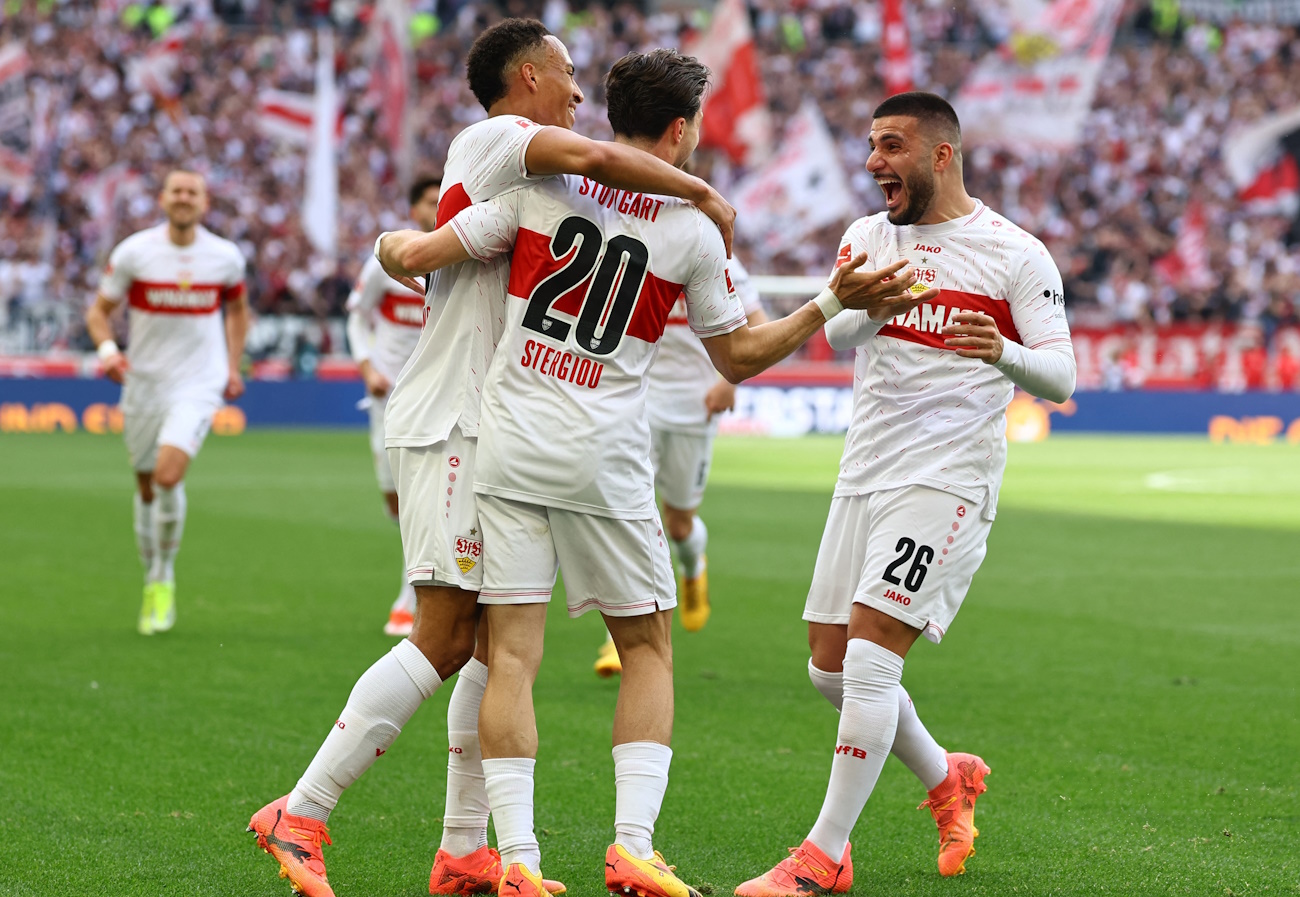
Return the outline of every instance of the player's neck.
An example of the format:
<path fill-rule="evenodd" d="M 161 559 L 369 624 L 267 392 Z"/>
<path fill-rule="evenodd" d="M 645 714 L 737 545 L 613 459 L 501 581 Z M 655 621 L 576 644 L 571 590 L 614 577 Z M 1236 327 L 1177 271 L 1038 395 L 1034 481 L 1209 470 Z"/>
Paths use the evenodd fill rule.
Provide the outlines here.
<path fill-rule="evenodd" d="M 966 217 L 973 213 L 976 207 L 975 200 L 966 193 L 965 189 L 962 187 L 953 191 L 949 191 L 949 195 L 937 197 L 923 217 L 915 223 L 921 226 L 941 224 L 956 219 Z"/>
<path fill-rule="evenodd" d="M 190 225 L 186 227 L 181 227 L 169 222 L 168 227 L 168 234 L 170 242 L 177 246 L 189 246 L 195 241 L 197 232 L 197 225 Z"/>
<path fill-rule="evenodd" d="M 657 141 L 644 138 L 633 138 L 615 135 L 614 142 L 636 148 L 656 157 L 676 167 L 675 156 L 675 147 L 671 145 L 666 136 Z"/>

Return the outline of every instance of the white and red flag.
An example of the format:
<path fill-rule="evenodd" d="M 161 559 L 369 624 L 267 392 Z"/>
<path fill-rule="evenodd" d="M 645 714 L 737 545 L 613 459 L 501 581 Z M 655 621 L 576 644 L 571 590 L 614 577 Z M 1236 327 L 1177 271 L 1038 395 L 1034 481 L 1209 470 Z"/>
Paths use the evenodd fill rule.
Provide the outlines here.
<path fill-rule="evenodd" d="M 1069 149 L 1078 144 L 1095 93 L 1097 82 L 1113 39 L 1124 0 L 1054 0 L 1031 22 L 1015 25 L 1010 36 L 998 49 L 978 62 L 953 101 L 961 120 L 964 142 L 1000 145 L 1012 149 Z"/>
<path fill-rule="evenodd" d="M 1260 214 L 1280 214 L 1294 217 L 1300 210 L 1300 106 L 1289 110 L 1264 116 L 1230 135 L 1223 145 L 1223 161 L 1229 175 L 1238 190 L 1238 197 L 1250 210 Z"/>
<path fill-rule="evenodd" d="M 737 164 L 755 165 L 766 159 L 771 154 L 773 129 L 747 8 L 743 0 L 720 0 L 714 8 L 713 19 L 708 30 L 685 46 L 683 52 L 697 58 L 712 71 L 712 86 L 705 99 L 703 132 L 700 145 L 723 150 Z"/>
<path fill-rule="evenodd" d="M 1177 288 L 1194 289 L 1206 289 L 1214 285 L 1215 278 L 1211 270 L 1207 242 L 1208 227 L 1204 207 L 1199 200 L 1193 200 L 1188 203 L 1180 223 L 1173 250 L 1155 261 L 1152 266 L 1168 283 Z"/>
<path fill-rule="evenodd" d="M 26 76 L 30 66 L 30 60 L 22 43 L 15 42 L 0 47 L 0 185 L 24 190 L 30 187 L 34 170 L 33 115 L 27 89 Z"/>
<path fill-rule="evenodd" d="M 302 229 L 312 246 L 322 255 L 334 257 L 337 249 L 338 213 L 339 197 L 337 155 L 337 101 L 335 81 L 335 57 L 333 32 L 326 26 L 317 31 L 317 56 L 310 147 L 305 174 L 304 195 L 302 210 Z"/>
<path fill-rule="evenodd" d="M 391 155 L 393 171 L 401 184 L 406 185 L 411 178 L 412 160 L 412 131 L 409 110 L 413 66 L 409 38 L 409 0 L 377 0 L 369 28 L 371 81 L 369 91 L 379 110 L 378 129 Z"/>
<path fill-rule="evenodd" d="M 904 13 L 902 0 L 883 0 L 881 7 L 882 41 L 882 63 L 886 96 L 912 91 L 913 87 L 914 58 L 911 50 L 910 37 Z"/>
<path fill-rule="evenodd" d="M 146 91 L 165 104 L 173 100 L 178 96 L 180 88 L 179 70 L 185 41 L 192 33 L 188 25 L 179 25 L 171 28 L 151 43 L 143 56 L 128 63 L 127 70 L 128 86 L 135 90 Z"/>
<path fill-rule="evenodd" d="M 311 140 L 314 103 L 315 99 L 313 94 L 276 90 L 265 90 L 258 94 L 256 120 L 258 130 L 265 135 L 294 145 L 307 146 Z"/>

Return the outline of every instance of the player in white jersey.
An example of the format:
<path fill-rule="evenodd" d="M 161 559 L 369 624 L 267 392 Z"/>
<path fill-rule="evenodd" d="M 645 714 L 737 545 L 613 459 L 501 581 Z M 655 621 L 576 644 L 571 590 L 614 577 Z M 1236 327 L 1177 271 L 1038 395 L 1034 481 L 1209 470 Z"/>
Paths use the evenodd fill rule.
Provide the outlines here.
<path fill-rule="evenodd" d="M 540 663 L 546 612 L 558 571 L 563 568 L 570 616 L 598 608 L 618 648 L 624 666 L 613 730 L 616 794 L 615 841 L 605 853 L 606 887 L 612 892 L 657 897 L 692 897 L 697 893 L 678 879 L 651 845 L 653 829 L 667 785 L 673 715 L 670 622 L 677 598 L 670 557 L 656 509 L 645 379 L 674 304 L 684 295 L 689 323 L 718 370 L 734 383 L 759 372 L 795 350 L 842 306 L 904 308 L 929 297 L 909 294 L 910 280 L 887 277 L 902 266 L 868 274 L 854 273 L 862 258 L 837 271 L 828 290 L 788 317 L 751 329 L 727 273 L 724 243 L 700 211 L 680 200 L 611 187 L 589 178 L 572 176 L 517 190 L 466 209 L 433 234 L 379 240 L 376 251 L 388 270 L 407 277 L 473 257 L 486 264 L 512 251 L 505 332 L 486 380 L 474 490 L 478 494 L 485 574 L 479 597 L 490 623 L 490 669 L 479 720 L 485 780 L 505 871 L 500 892 L 541 897 L 540 852 L 533 828 L 533 771 L 537 742 L 531 689 Z M 698 141 L 707 68 L 671 50 L 629 54 L 614 65 L 606 80 L 606 99 L 615 140 L 679 166 L 685 163 Z"/>
<path fill-rule="evenodd" d="M 679 298 L 668 315 L 658 354 L 648 373 L 647 403 L 651 432 L 651 456 L 665 527 L 683 571 L 679 583 L 680 620 L 687 631 L 701 630 L 710 616 L 706 558 L 708 528 L 695 512 L 701 503 L 711 465 L 713 439 L 717 431 L 718 415 L 734 407 L 735 386 L 718 375 L 700 339 L 691 332 L 684 298 Z M 768 320 L 758 294 L 740 260 L 732 258 L 727 270 L 752 327 Z M 606 638 L 594 665 L 595 672 L 604 678 L 621 672 L 621 663 L 612 638 Z"/>
<path fill-rule="evenodd" d="M 249 822 L 259 841 L 285 868 L 291 881 L 311 897 L 330 893 L 320 846 L 328 817 L 342 793 L 385 751 L 421 702 L 460 670 L 447 711 L 450 743 L 443 837 L 431 871 L 430 890 L 436 893 L 470 893 L 497 886 L 501 859 L 487 844 L 488 801 L 483 782 L 477 723 L 487 673 L 485 645 L 475 653 L 482 546 L 476 501 L 472 490 L 483 379 L 505 322 L 506 258 L 485 266 L 473 261 L 441 271 L 431 280 L 426 300 L 428 319 L 411 358 L 393 387 L 385 419 L 386 440 L 399 498 L 399 515 L 408 581 L 416 588 L 417 606 L 412 634 L 362 675 L 332 729 L 293 792 L 261 809 Z M 567 173 L 584 175 L 621 188 L 687 197 L 730 234 L 734 211 L 710 186 L 669 164 L 627 146 L 588 140 L 570 132 L 582 94 L 573 77 L 574 66 L 564 45 L 535 20 L 506 19 L 478 36 L 466 62 L 469 86 L 490 117 L 465 129 L 452 141 L 444 169 L 438 218 L 444 222 L 466 207 L 545 176 Z"/>
<path fill-rule="evenodd" d="M 238 369 L 249 321 L 244 281 L 245 260 L 237 247 L 198 224 L 209 205 L 204 179 L 196 173 L 178 170 L 167 174 L 159 199 L 166 222 L 131 235 L 113 249 L 95 300 L 86 313 L 87 330 L 97 346 L 105 375 L 123 385 L 124 435 L 131 464 L 138 478 L 134 501 L 134 531 L 145 574 L 144 598 L 138 620 L 138 632 L 147 635 L 172 629 L 175 621 L 174 565 L 184 526 L 187 505 L 183 481 L 189 462 L 198 453 L 221 401 L 237 398 L 245 389 Z M 129 354 L 121 351 L 114 340 L 111 316 L 124 300 L 129 309 Z"/>
<path fill-rule="evenodd" d="M 392 385 L 416 346 L 424 321 L 424 294 L 388 277 L 372 255 L 365 263 L 347 303 L 347 330 L 349 347 L 366 387 L 366 402 L 370 423 L 370 443 L 376 476 L 390 517 L 396 524 L 398 520 L 398 496 L 385 446 L 384 416 Z M 416 179 L 409 191 L 410 215 L 422 231 L 432 231 L 436 226 L 441 179 L 427 176 Z M 406 579 L 404 564 L 399 593 L 390 610 L 383 632 L 391 636 L 409 636 L 413 626 L 415 605 L 415 589 Z"/>
<path fill-rule="evenodd" d="M 887 100 L 874 110 L 867 168 L 883 190 L 888 211 L 853 222 L 842 241 L 840 260 L 865 252 L 873 265 L 909 258 L 920 284 L 940 289 L 935 301 L 894 317 L 868 313 L 845 314 L 827 327 L 828 341 L 836 349 L 855 348 L 854 413 L 806 605 L 813 684 L 841 713 L 829 784 L 820 815 L 804 843 L 771 871 L 735 889 L 743 897 L 847 892 L 853 875 L 848 838 L 891 751 L 922 781 L 940 836 L 939 871 L 944 876 L 960 874 L 973 850 L 973 809 L 990 768 L 975 754 L 947 753 L 922 725 L 901 680 L 904 657 L 921 634 L 936 644 L 945 635 L 984 556 L 1005 463 L 1005 410 L 1017 386 L 1038 397 L 1061 403 L 1074 391 L 1075 365 L 1064 309 L 1061 277 L 1042 243 L 967 193 L 963 182 L 960 128 L 949 103 L 932 94 L 907 92 Z"/>

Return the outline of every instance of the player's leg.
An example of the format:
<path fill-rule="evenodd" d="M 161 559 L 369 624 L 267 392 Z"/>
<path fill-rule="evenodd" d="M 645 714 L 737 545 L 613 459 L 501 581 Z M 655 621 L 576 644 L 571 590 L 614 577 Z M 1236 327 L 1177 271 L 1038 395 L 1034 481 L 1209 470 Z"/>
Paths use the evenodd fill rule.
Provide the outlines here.
<path fill-rule="evenodd" d="M 394 524 L 400 523 L 399 499 L 391 462 L 385 448 L 384 419 L 387 400 L 373 398 L 369 399 L 369 441 L 377 484 L 383 497 L 385 513 Z M 408 580 L 404 563 L 399 583 L 399 591 L 390 608 L 388 618 L 383 628 L 384 634 L 390 636 L 406 636 L 411 633 L 415 609 L 415 589 Z"/>
<path fill-rule="evenodd" d="M 137 627 L 141 635 L 153 634 L 154 589 L 152 575 L 157 549 L 157 536 L 154 521 L 156 495 L 153 484 L 153 474 L 157 453 L 158 436 L 164 419 L 163 412 L 151 413 L 131 411 L 124 414 L 123 435 L 129 458 L 137 483 L 133 498 L 133 527 L 138 551 L 144 574 L 143 596 Z"/>
<path fill-rule="evenodd" d="M 680 616 L 685 630 L 696 631 L 703 628 L 710 615 L 707 574 L 707 528 L 696 512 L 702 500 L 711 463 L 712 435 L 658 431 L 655 441 L 656 486 L 663 503 L 663 521 L 682 569 Z"/>

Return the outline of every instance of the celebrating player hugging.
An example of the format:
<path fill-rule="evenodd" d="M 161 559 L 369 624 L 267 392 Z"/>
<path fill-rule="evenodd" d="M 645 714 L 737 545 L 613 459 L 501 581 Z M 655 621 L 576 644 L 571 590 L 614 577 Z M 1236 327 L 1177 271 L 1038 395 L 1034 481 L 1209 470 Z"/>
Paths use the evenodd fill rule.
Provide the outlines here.
<path fill-rule="evenodd" d="M 166 175 L 159 201 L 167 222 L 129 236 L 113 250 L 95 301 L 86 314 L 86 328 L 97 346 L 106 376 L 123 385 L 124 436 L 138 488 L 134 498 L 134 530 L 146 581 L 137 630 L 144 636 L 172 629 L 176 617 L 174 565 L 184 527 L 187 504 L 183 480 L 190 460 L 197 455 L 223 399 L 236 399 L 245 389 L 238 368 L 249 323 L 244 281 L 245 261 L 237 247 L 198 224 L 209 207 L 206 185 L 200 174 L 177 170 Z M 129 307 L 130 359 L 115 343 L 110 316 L 124 299 Z"/>
<path fill-rule="evenodd" d="M 869 274 L 856 273 L 863 256 L 836 270 L 826 291 L 786 318 L 751 328 L 727 273 L 724 241 L 695 207 L 670 198 L 638 203 L 635 194 L 586 177 L 555 178 L 469 207 L 431 235 L 406 232 L 381 236 L 375 251 L 389 273 L 408 277 L 473 258 L 490 265 L 510 252 L 506 329 L 485 381 L 474 486 L 483 533 L 483 583 L 479 598 L 490 624 L 489 677 L 479 720 L 484 772 L 505 872 L 501 887 L 541 897 L 540 848 L 533 831 L 533 771 L 537 742 L 531 691 L 541 658 L 546 608 L 560 568 L 564 570 L 569 612 L 575 616 L 594 608 L 601 612 L 622 658 L 623 672 L 613 731 L 616 791 L 615 840 L 606 853 L 606 883 L 610 891 L 682 897 L 696 893 L 677 878 L 652 846 L 652 832 L 667 785 L 673 715 L 670 618 L 677 599 L 670 558 L 656 509 L 649 425 L 645 406 L 646 376 L 673 305 L 683 296 L 691 328 L 701 339 L 715 367 L 734 383 L 754 375 L 791 353 L 845 305 L 888 316 L 906 312 L 937 294 L 932 290 L 912 294 L 913 276 L 895 277 L 903 262 Z M 606 77 L 606 99 L 616 141 L 679 167 L 698 144 L 707 68 L 669 49 L 624 56 Z"/>
<path fill-rule="evenodd" d="M 888 211 L 855 221 L 842 239 L 840 261 L 865 253 L 874 265 L 910 258 L 920 283 L 941 290 L 933 303 L 890 318 L 849 311 L 827 325 L 827 340 L 837 349 L 855 348 L 855 405 L 837 483 L 807 599 L 812 682 L 841 713 L 828 788 L 820 814 L 804 843 L 773 869 L 735 889 L 743 897 L 845 892 L 853 881 L 849 836 L 891 751 L 922 781 L 940 834 L 939 872 L 947 876 L 961 873 L 974 845 L 973 809 L 989 769 L 978 755 L 945 752 L 923 726 L 901 681 L 904 656 L 920 634 L 938 644 L 949 627 L 984 556 L 1006 458 L 1004 413 L 1016 385 L 1035 396 L 1062 403 L 1074 391 L 1075 369 L 1058 271 L 1042 243 L 965 192 L 958 118 L 946 101 L 930 93 L 894 95 L 874 111 L 867 168 L 884 192 Z"/>

